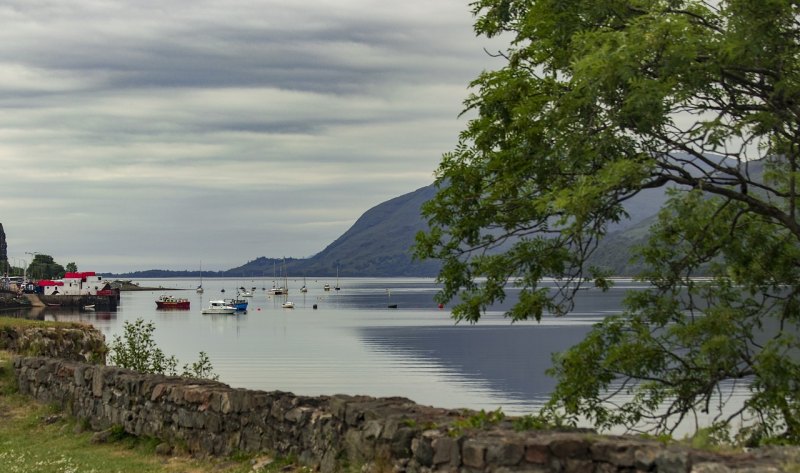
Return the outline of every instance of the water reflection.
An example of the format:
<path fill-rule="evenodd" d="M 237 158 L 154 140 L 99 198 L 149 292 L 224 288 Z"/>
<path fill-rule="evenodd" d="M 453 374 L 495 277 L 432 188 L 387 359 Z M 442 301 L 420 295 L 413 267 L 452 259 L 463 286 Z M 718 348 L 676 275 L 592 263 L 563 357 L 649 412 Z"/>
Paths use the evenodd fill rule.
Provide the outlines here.
<path fill-rule="evenodd" d="M 549 367 L 552 354 L 580 341 L 589 329 L 589 325 L 564 325 L 484 326 L 469 326 L 441 327 L 366 327 L 361 329 L 362 339 L 373 351 L 385 353 L 402 360 L 415 359 L 424 359 L 446 370 L 460 380 L 482 386 L 489 391 L 505 397 L 515 405 L 527 411 L 545 401 L 555 386 L 555 381 L 544 373 Z"/>

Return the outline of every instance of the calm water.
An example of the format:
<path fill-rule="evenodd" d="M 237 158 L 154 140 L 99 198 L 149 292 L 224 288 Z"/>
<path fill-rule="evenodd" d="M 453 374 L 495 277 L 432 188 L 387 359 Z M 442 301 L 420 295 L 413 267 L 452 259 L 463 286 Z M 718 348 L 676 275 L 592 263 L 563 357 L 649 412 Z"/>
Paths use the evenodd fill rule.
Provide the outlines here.
<path fill-rule="evenodd" d="M 303 279 L 289 280 L 289 299 L 296 304 L 295 310 L 280 307 L 286 296 L 269 296 L 264 289 L 272 287 L 272 279 L 204 279 L 205 294 L 195 294 L 196 279 L 136 280 L 140 285 L 179 289 L 168 293 L 191 300 L 189 311 L 157 311 L 154 300 L 165 291 L 124 292 L 117 312 L 76 312 L 48 307 L 26 315 L 53 320 L 89 322 L 102 331 L 108 340 L 122 333 L 123 322 L 139 318 L 156 323 L 155 341 L 168 354 L 177 355 L 181 364 L 196 361 L 199 350 L 207 352 L 220 379 L 231 386 L 265 390 L 283 390 L 305 395 L 341 393 L 407 397 L 421 404 L 455 408 L 494 409 L 500 407 L 509 415 L 533 412 L 545 401 L 555 383 L 544 374 L 553 352 L 563 350 L 583 338 L 590 326 L 602 317 L 619 310 L 623 290 L 634 286 L 622 283 L 608 293 L 592 290 L 582 291 L 574 314 L 561 318 L 545 318 L 541 323 L 529 322 L 512 324 L 500 315 L 503 307 L 486 315 L 477 325 L 455 324 L 447 308 L 439 309 L 433 299 L 437 289 L 432 279 L 350 278 L 340 280 L 341 291 L 323 292 L 323 283 L 335 284 L 335 280 L 307 279 L 308 294 L 299 293 Z M 202 315 L 201 310 L 213 299 L 234 296 L 239 286 L 256 287 L 247 312 L 239 315 Z M 397 304 L 398 309 L 388 309 L 389 304 Z"/>

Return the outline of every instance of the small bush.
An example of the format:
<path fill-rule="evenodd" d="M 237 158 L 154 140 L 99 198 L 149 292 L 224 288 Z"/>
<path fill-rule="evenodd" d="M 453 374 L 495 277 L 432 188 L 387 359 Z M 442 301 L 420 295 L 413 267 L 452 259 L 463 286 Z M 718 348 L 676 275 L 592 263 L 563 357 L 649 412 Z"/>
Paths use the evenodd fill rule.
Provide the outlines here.
<path fill-rule="evenodd" d="M 132 323 L 127 321 L 124 322 L 124 333 L 122 337 L 115 336 L 110 346 L 109 363 L 113 365 L 146 373 L 177 375 L 178 359 L 173 355 L 167 356 L 156 344 L 153 338 L 155 327 L 152 321 L 146 323 L 140 318 Z M 219 377 L 213 371 L 213 367 L 207 354 L 201 351 L 197 362 L 184 365 L 181 375 L 194 378 L 215 380 Z"/>

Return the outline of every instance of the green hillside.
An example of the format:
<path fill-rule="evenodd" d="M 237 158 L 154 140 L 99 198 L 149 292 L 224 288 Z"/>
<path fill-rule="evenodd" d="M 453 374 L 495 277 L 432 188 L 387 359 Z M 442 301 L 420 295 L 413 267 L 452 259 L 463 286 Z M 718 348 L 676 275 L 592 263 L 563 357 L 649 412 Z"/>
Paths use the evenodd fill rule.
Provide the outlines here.
<path fill-rule="evenodd" d="M 431 185 L 382 203 L 365 212 L 346 232 L 319 253 L 308 259 L 285 259 L 285 269 L 291 277 L 298 277 L 304 275 L 325 277 L 336 275 L 338 264 L 340 277 L 436 276 L 440 264 L 435 261 L 413 261 L 410 250 L 417 232 L 428 228 L 420 215 L 421 205 L 435 195 L 435 187 Z M 272 275 L 274 265 L 280 271 L 284 261 L 261 257 L 244 265 L 225 272 L 225 276 Z"/>

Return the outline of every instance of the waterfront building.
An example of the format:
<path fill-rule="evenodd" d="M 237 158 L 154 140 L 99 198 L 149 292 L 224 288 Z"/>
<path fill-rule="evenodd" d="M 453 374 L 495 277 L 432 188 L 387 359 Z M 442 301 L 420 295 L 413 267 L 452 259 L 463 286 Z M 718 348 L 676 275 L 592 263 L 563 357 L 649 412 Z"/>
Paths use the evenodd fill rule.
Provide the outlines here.
<path fill-rule="evenodd" d="M 44 295 L 81 296 L 89 295 L 96 296 L 108 296 L 114 294 L 110 285 L 94 272 L 67 272 L 63 278 L 59 280 L 43 280 L 38 282 L 41 291 Z"/>

